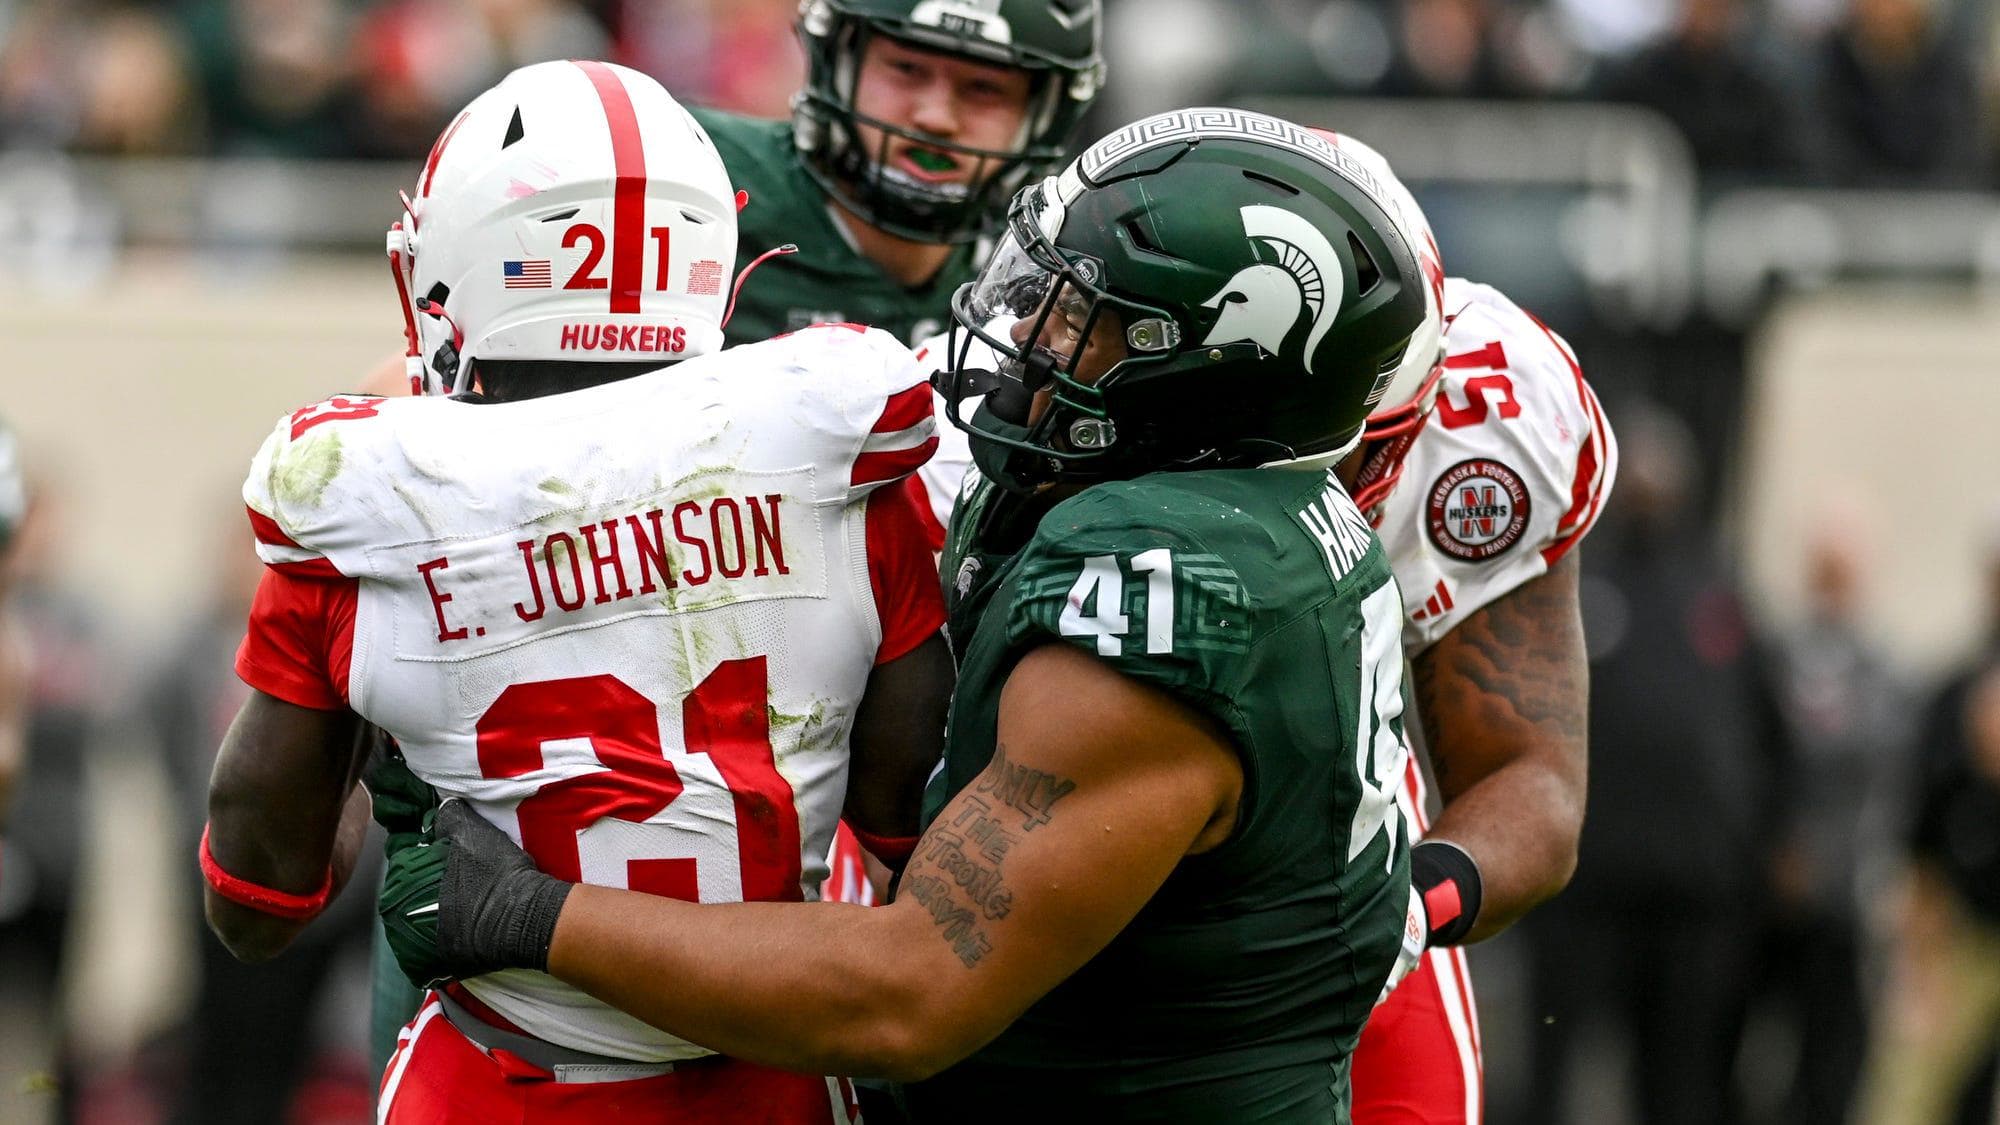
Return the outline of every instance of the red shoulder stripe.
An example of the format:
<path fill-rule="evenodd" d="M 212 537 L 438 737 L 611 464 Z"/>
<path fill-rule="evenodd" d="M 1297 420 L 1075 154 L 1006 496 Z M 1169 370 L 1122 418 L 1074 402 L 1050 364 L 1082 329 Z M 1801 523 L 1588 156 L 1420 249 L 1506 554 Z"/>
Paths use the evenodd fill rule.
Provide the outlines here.
<path fill-rule="evenodd" d="M 909 429 L 933 415 L 933 393 L 928 383 L 921 383 L 889 396 L 882 414 L 870 431 L 874 433 L 891 433 Z"/>
<path fill-rule="evenodd" d="M 854 460 L 850 479 L 851 488 L 909 475 L 925 464 L 938 448 L 939 438 L 932 436 L 919 445 L 906 449 L 878 451 L 863 453 Z"/>
<path fill-rule="evenodd" d="M 1558 525 L 1559 530 L 1579 517 L 1579 513 L 1594 509 L 1596 489 L 1592 487 L 1597 458 L 1594 433 L 1585 443 L 1580 452 L 1576 478 L 1573 483 L 1572 504 Z M 1560 531 L 1560 537 L 1542 549 L 1541 553 L 1546 566 L 1552 569 L 1568 551 L 1581 541 L 1582 533 L 1590 527 L 1591 519 L 1585 518 L 1565 531 Z"/>
<path fill-rule="evenodd" d="M 314 579 L 341 579 L 349 577 L 340 572 L 329 559 L 322 558 L 315 558 L 296 562 L 266 563 L 268 568 L 291 577 Z"/>
<path fill-rule="evenodd" d="M 284 532 L 276 521 L 246 505 L 246 510 L 253 533 L 257 540 L 268 545 L 299 549 L 304 549 Z"/>
<path fill-rule="evenodd" d="M 1551 569 L 1578 542 L 1594 522 L 1603 498 L 1600 451 L 1605 439 L 1601 409 L 1583 377 L 1579 365 L 1569 351 L 1547 326 L 1531 314 L 1527 315 L 1544 333 L 1571 369 L 1575 381 L 1578 397 L 1591 428 L 1580 451 L 1576 474 L 1572 484 L 1572 502 L 1556 526 L 1560 537 L 1541 550 L 1545 563 Z"/>
<path fill-rule="evenodd" d="M 595 88 L 603 106 L 612 145 L 616 178 L 613 215 L 610 309 L 611 313 L 639 313 L 645 238 L 644 228 L 647 174 L 642 138 L 631 98 L 616 74 L 604 63 L 593 61 L 576 61 Z"/>

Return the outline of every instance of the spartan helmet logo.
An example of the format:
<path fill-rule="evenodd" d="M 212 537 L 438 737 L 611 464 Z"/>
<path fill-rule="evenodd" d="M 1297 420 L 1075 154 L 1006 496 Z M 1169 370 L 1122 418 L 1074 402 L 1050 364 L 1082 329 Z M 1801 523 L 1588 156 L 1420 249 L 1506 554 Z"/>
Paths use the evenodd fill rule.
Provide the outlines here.
<path fill-rule="evenodd" d="M 1277 256 L 1277 264 L 1259 262 L 1242 269 L 1202 305 L 1221 312 L 1204 346 L 1249 341 L 1276 355 L 1303 313 L 1311 323 L 1304 350 L 1305 371 L 1312 374 L 1315 351 L 1338 315 L 1344 284 L 1339 258 L 1323 233 L 1302 217 L 1276 206 L 1252 205 L 1240 209 L 1246 237 L 1264 242 Z"/>

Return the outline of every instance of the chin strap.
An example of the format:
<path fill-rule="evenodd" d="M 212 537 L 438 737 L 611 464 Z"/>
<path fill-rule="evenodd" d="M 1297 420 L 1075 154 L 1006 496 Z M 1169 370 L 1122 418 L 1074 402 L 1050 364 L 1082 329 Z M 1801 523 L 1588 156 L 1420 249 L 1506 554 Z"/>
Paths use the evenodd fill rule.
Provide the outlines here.
<path fill-rule="evenodd" d="M 432 361 L 431 366 L 449 386 L 447 393 L 455 393 L 464 389 L 458 385 L 465 340 L 464 335 L 455 321 L 440 303 L 419 296 L 414 303 L 415 310 L 442 320 L 451 328 L 452 340 L 449 345 L 441 345 Z"/>
<path fill-rule="evenodd" d="M 399 297 L 403 317 L 406 342 L 405 370 L 410 382 L 410 393 L 414 396 L 423 394 L 423 377 L 424 371 L 414 310 L 409 293 L 408 271 L 410 264 L 409 239 L 400 219 L 389 229 L 387 251 Z M 409 206 L 408 197 L 403 196 L 406 212 Z"/>

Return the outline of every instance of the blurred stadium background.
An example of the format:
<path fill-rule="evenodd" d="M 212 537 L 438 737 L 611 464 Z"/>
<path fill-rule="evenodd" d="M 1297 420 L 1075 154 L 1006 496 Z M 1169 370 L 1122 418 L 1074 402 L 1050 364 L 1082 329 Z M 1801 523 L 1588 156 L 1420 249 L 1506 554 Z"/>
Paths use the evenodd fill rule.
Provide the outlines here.
<path fill-rule="evenodd" d="M 1173 104 L 1244 103 L 1354 134 L 1382 149 L 1425 203 L 1452 273 L 1496 284 L 1571 340 L 1625 442 L 1626 468 L 1604 530 L 1585 550 L 1587 623 L 1616 707 L 1675 674 L 1667 654 L 1645 664 L 1633 589 L 1593 568 L 1625 543 L 1666 542 L 1711 566 L 1688 605 L 1693 651 L 1733 677 L 1737 652 L 1796 651 L 1810 620 L 1842 609 L 1895 720 L 1833 731 L 1854 744 L 1826 817 L 1847 817 L 1863 985 L 1874 1011 L 1893 1004 L 1899 858 L 1924 756 L 1914 732 L 1933 685 L 1991 646 L 2000 571 L 2000 469 L 1988 419 L 2000 416 L 1999 21 L 1987 0 L 1109 0 L 1109 88 L 1082 135 Z M 37 501 L 13 586 L 40 653 L 31 773 L 6 820 L 0 927 L 0 1121 L 168 1121 L 192 1079 L 214 944 L 201 929 L 193 849 L 209 755 L 242 690 L 226 669 L 254 568 L 236 490 L 249 455 L 279 412 L 345 388 L 400 349 L 400 322 L 380 245 L 396 197 L 450 111 L 513 66 L 554 57 L 607 56 L 657 74 L 681 99 L 780 116 L 803 70 L 784 0 L 0 0 L 0 415 L 20 434 Z M 1476 951 L 1495 1121 L 1635 1121 L 1632 1068 L 1609 1046 L 1584 1050 L 1558 1095 L 1539 1083 L 1528 1049 L 1545 1024 L 1530 938 L 1511 934 Z M 1625 808 L 1595 791 L 1580 886 L 1625 829 L 1656 845 L 1738 823 L 1731 861 L 1761 872 L 1789 857 L 1779 824 L 1813 815 L 1800 707 L 1779 707 L 1794 739 L 1784 767 L 1715 772 L 1690 754 L 1684 808 Z M 349 930 L 322 953 L 294 954 L 234 988 L 320 987 L 308 1021 L 250 1034 L 312 1042 L 291 1121 L 368 1120 L 363 955 Z M 1811 1029 L 1786 1002 L 1746 986 L 1736 1075 L 1748 1121 L 1802 1120 L 1785 1100 Z M 1751 943 L 1772 932 L 1754 893 L 1730 898 Z M 1616 784 L 1620 748 L 1599 742 L 1592 781 Z M 1680 495 L 1688 518 L 1654 520 Z M 1625 530 L 1649 520 L 1665 541 Z"/>

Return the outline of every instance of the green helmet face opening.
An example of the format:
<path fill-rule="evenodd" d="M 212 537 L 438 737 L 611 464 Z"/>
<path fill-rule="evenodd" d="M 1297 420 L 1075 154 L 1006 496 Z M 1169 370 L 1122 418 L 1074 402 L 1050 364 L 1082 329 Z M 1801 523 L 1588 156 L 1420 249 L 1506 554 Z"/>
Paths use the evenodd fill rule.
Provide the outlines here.
<path fill-rule="evenodd" d="M 968 431 L 983 471 L 1008 487 L 1127 478 L 1160 469 L 1249 466 L 1343 453 L 1352 447 L 1425 316 L 1425 278 L 1372 182 L 1373 177 L 1311 131 L 1261 114 L 1222 109 L 1178 111 L 1137 122 L 1097 143 L 1061 175 L 1023 189 L 1010 208 L 1004 237 L 980 277 L 955 294 L 953 340 L 936 385 L 949 402 L 948 419 Z"/>
<path fill-rule="evenodd" d="M 796 28 L 808 58 L 808 80 L 793 102 L 794 137 L 809 173 L 831 197 L 872 225 L 897 236 L 934 244 L 975 241 L 999 219 L 1006 200 L 1028 180 L 1048 173 L 1061 159 L 1068 139 L 1103 83 L 1103 65 L 1099 54 L 1100 0 L 803 0 Z M 1028 71 L 1032 81 L 1024 124 L 1011 147 L 996 150 L 959 144 L 859 112 L 855 97 L 868 44 L 878 36 L 927 52 Z M 906 141 L 973 165 L 970 183 L 926 182 L 892 165 L 890 148 Z M 877 129 L 882 139 L 871 147 L 862 141 L 860 126 Z"/>

